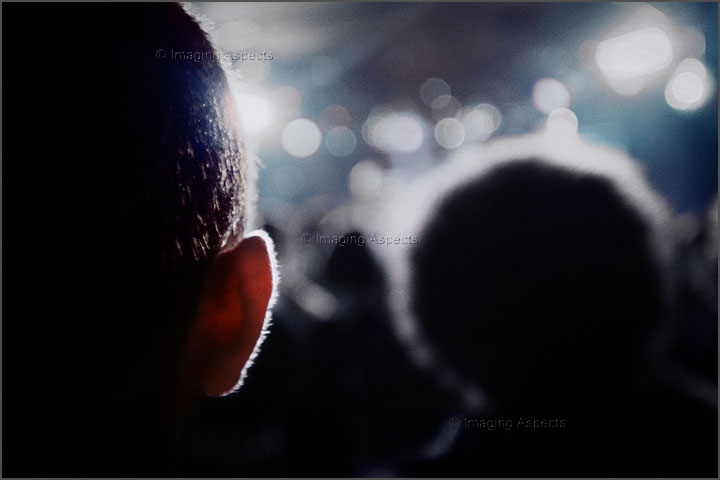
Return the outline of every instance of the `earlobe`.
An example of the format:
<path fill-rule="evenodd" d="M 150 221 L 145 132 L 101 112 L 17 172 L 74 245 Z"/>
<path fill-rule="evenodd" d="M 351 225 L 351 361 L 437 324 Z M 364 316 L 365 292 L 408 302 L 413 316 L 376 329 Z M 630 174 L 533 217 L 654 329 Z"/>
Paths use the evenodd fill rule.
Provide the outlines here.
<path fill-rule="evenodd" d="M 233 391 L 240 381 L 249 361 L 262 340 L 269 307 L 274 295 L 275 281 L 274 251 L 272 241 L 264 232 L 254 232 L 232 248 L 224 250 L 215 257 L 207 275 L 195 321 L 190 331 L 187 344 L 185 363 L 185 377 L 191 388 L 213 396 L 223 395 Z"/>

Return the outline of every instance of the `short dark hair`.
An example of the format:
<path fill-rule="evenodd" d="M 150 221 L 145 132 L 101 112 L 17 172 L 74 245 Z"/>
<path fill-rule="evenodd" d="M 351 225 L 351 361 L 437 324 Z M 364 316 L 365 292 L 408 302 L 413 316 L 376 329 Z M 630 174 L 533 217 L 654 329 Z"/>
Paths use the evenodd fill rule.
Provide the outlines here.
<path fill-rule="evenodd" d="M 119 141 L 129 135 L 127 144 L 132 150 L 119 149 L 124 155 L 110 155 L 122 175 L 121 190 L 117 192 L 118 212 L 132 224 L 143 222 L 142 243 L 151 242 L 164 266 L 173 270 L 183 262 L 201 262 L 217 252 L 230 235 L 237 235 L 243 220 L 246 165 L 232 112 L 234 107 L 225 72 L 219 62 L 208 56 L 214 49 L 201 27 L 177 3 L 122 6 L 99 22 L 100 34 L 89 39 L 102 49 L 92 61 L 86 62 L 88 79 L 98 81 L 96 94 L 86 100 L 108 99 L 109 115 L 116 115 L 121 108 L 120 121 L 135 123 L 125 124 Z M 205 58 L 177 56 L 181 53 L 206 54 Z"/>
<path fill-rule="evenodd" d="M 44 216 L 44 220 L 57 225 L 55 240 L 74 256 L 71 268 L 109 282 L 124 301 L 116 309 L 132 308 L 134 314 L 125 311 L 116 333 L 126 329 L 134 339 L 140 330 L 148 337 L 155 327 L 160 337 L 177 328 L 178 317 L 190 312 L 205 268 L 222 246 L 242 234 L 247 170 L 234 113 L 234 105 L 225 69 L 211 54 L 214 48 L 200 25 L 179 4 L 83 5 L 46 6 L 34 19 L 37 30 L 32 42 L 40 52 L 54 45 L 54 54 L 40 60 L 24 50 L 17 60 L 22 79 L 16 88 L 31 92 L 15 114 L 34 126 L 28 131 L 25 157 L 31 162 L 43 191 L 37 193 L 52 195 L 53 214 Z M 40 114 L 50 114 L 53 121 L 43 125 L 43 135 L 33 140 Z M 206 54 L 201 56 L 178 56 L 177 52 Z M 144 318 L 134 329 L 132 318 Z"/>
<path fill-rule="evenodd" d="M 11 104 L 13 117 L 28 129 L 8 142 L 25 141 L 24 161 L 35 170 L 34 178 L 53 199 L 46 204 L 54 213 L 42 216 L 49 222 L 62 218 L 62 231 L 85 235 L 80 240 L 86 250 L 98 244 L 114 248 L 113 255 L 138 268 L 172 274 L 208 261 L 233 237 L 241 236 L 244 217 L 247 168 L 235 118 L 232 97 L 223 65 L 208 55 L 200 59 L 172 57 L 172 52 L 214 52 L 213 47 L 198 23 L 179 4 L 79 5 L 44 6 L 33 18 L 33 28 L 25 47 L 11 52 L 17 74 L 9 76 L 10 87 L 24 93 L 22 103 Z M 51 55 L 36 57 L 36 53 L 50 50 Z"/>

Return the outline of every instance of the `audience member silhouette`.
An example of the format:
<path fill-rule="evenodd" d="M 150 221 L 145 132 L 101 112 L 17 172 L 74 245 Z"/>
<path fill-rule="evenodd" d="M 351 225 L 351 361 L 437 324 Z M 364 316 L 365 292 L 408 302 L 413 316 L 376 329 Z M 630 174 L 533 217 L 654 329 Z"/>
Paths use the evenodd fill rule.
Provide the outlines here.
<path fill-rule="evenodd" d="M 399 471 L 412 476 L 663 475 L 717 475 L 716 407 L 694 398 L 664 375 L 660 361 L 670 298 L 663 254 L 660 216 L 651 218 L 665 207 L 641 180 L 589 170 L 530 156 L 502 161 L 471 177 L 458 173 L 453 181 L 444 182 L 439 193 L 424 192 L 437 199 L 418 229 L 419 245 L 408 249 L 406 287 L 410 291 L 407 308 L 417 333 L 411 347 L 415 352 L 427 348 L 440 378 L 450 372 L 466 392 L 478 386 L 482 399 L 451 417 L 436 439 L 446 446 Z M 641 193 L 632 197 L 626 194 L 628 185 Z M 512 423 L 507 429 L 496 426 L 499 421 Z"/>

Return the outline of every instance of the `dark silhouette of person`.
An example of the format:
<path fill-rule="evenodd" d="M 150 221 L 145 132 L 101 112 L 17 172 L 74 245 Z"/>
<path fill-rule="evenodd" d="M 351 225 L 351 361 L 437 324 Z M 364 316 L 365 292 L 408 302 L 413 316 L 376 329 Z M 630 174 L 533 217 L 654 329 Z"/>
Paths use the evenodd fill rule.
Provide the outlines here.
<path fill-rule="evenodd" d="M 718 202 L 716 197 L 705 213 L 704 218 L 689 214 L 679 215 L 674 224 L 674 234 L 677 239 L 674 251 L 674 272 L 678 280 L 679 285 L 677 314 L 673 327 L 674 344 L 671 348 L 675 360 L 689 370 L 702 377 L 717 381 L 718 369 L 717 358 L 718 298 Z"/>
<path fill-rule="evenodd" d="M 252 169 L 243 151 L 235 106 L 226 73 L 200 24 L 178 4 L 13 5 L 5 10 L 4 53 L 9 68 L 5 76 L 5 187 L 20 187 L 6 198 L 5 265 L 8 271 L 4 300 L 14 313 L 5 315 L 3 346 L 5 360 L 3 471 L 10 476 L 112 476 L 173 474 L 176 427 L 190 407 L 205 396 L 225 395 L 239 385 L 266 332 L 275 285 L 273 246 L 265 234 L 251 231 L 247 224 Z"/>
<path fill-rule="evenodd" d="M 671 385 L 658 365 L 669 298 L 656 221 L 648 213 L 660 208 L 649 195 L 626 196 L 627 178 L 584 169 L 580 160 L 576 166 L 547 161 L 542 155 L 504 160 L 472 177 L 459 176 L 445 185 L 418 231 L 419 243 L 407 252 L 409 307 L 421 340 L 432 352 L 432 365 L 444 365 L 466 385 L 479 386 L 483 400 L 451 417 L 437 438 L 452 446 L 395 470 L 411 476 L 609 476 L 717 475 L 717 410 Z M 641 208 L 636 198 L 646 198 L 648 204 Z M 630 188 L 645 189 L 641 182 Z"/>

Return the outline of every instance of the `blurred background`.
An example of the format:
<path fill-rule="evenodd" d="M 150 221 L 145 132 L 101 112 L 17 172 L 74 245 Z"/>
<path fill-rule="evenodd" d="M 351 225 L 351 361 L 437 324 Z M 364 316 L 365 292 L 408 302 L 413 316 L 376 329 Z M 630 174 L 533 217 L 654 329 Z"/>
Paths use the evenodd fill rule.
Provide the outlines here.
<path fill-rule="evenodd" d="M 374 198 L 390 183 L 410 180 L 466 150 L 496 138 L 532 132 L 555 119 L 587 140 L 625 151 L 642 164 L 652 185 L 663 195 L 675 213 L 676 232 L 685 253 L 679 263 L 702 262 L 698 248 L 714 238 L 716 262 L 717 197 L 717 5 L 713 3 L 509 3 L 465 4 L 363 3 L 201 3 L 195 8 L 214 23 L 218 51 L 270 53 L 261 60 L 234 60 L 231 65 L 247 148 L 259 158 L 258 221 L 276 241 L 283 282 L 271 333 L 241 392 L 206 404 L 188 421 L 183 447 L 189 472 L 248 475 L 392 475 L 394 462 L 422 455 L 437 438 L 438 427 L 458 400 L 411 365 L 389 326 L 382 271 L 367 249 L 307 242 L 307 235 L 346 235 L 360 230 L 367 218 L 358 216 L 352 207 Z M 717 388 L 717 271 L 716 267 L 683 274 L 687 297 L 681 314 L 692 320 L 676 346 L 675 356 L 688 370 Z"/>

